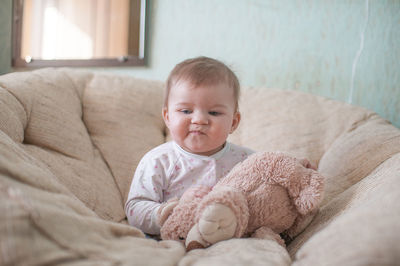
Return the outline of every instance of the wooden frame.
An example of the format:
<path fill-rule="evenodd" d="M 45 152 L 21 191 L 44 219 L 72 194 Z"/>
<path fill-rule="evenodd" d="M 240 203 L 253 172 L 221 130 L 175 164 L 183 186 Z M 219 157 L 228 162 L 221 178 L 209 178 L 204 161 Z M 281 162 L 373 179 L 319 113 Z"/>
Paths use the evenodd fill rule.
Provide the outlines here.
<path fill-rule="evenodd" d="M 35 59 L 28 61 L 21 57 L 22 35 L 22 20 L 24 0 L 13 0 L 13 34 L 12 39 L 13 43 L 12 54 L 12 67 L 25 67 L 29 68 L 44 67 L 103 67 L 126 66 L 145 66 L 145 51 L 146 5 L 147 0 L 130 0 L 129 34 L 128 45 L 128 55 L 116 58 L 76 59 L 78 60 L 70 59 L 55 60 Z"/>

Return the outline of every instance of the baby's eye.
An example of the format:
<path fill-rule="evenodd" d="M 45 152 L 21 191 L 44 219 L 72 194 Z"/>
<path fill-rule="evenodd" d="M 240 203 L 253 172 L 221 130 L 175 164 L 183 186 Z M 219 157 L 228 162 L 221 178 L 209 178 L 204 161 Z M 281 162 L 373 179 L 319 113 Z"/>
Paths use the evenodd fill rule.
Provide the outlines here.
<path fill-rule="evenodd" d="M 214 111 L 210 111 L 209 114 L 213 116 L 217 116 L 221 114 L 221 113 Z"/>
<path fill-rule="evenodd" d="M 184 240 L 186 238 L 179 236 L 179 238 L 178 236 L 179 240 Z"/>
<path fill-rule="evenodd" d="M 185 114 L 190 114 L 191 112 L 191 111 L 187 109 L 184 109 L 179 111 L 182 113 Z"/>

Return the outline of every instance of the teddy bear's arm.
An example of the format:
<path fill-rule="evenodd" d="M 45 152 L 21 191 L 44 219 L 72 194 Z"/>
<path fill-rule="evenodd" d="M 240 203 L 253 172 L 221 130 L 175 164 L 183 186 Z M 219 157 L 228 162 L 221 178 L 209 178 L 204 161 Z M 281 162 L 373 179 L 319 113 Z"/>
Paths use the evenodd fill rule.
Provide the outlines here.
<path fill-rule="evenodd" d="M 172 212 L 174 208 L 178 205 L 179 199 L 175 197 L 163 203 L 159 208 L 157 212 L 157 221 L 160 226 L 162 226 Z"/>
<path fill-rule="evenodd" d="M 237 225 L 237 219 L 235 215 L 231 209 L 225 205 L 220 203 L 212 203 L 205 208 L 199 218 L 199 222 L 195 224 L 189 232 L 186 241 L 186 246 L 189 247 L 190 243 L 199 243 L 203 246 L 207 246 L 214 243 L 231 238 L 234 236 Z"/>

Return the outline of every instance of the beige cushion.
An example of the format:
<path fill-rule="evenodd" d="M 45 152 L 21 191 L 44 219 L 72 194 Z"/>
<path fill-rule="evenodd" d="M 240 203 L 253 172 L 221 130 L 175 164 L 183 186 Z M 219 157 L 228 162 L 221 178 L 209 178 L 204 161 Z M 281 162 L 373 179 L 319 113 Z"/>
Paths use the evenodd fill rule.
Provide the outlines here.
<path fill-rule="evenodd" d="M 134 262 L 138 265 L 146 265 L 150 261 L 158 265 L 175 265 L 185 252 L 183 248 L 179 243 L 166 241 L 158 242 L 143 237 L 143 233 L 133 227 L 101 219 L 81 201 L 77 198 L 47 169 L 0 131 L 0 213 L 0 244 L 1 250 L 0 265 L 107 265 L 111 264 L 130 265 Z"/>
<path fill-rule="evenodd" d="M 277 265 L 286 266 L 291 265 L 291 260 L 289 255 L 285 248 L 280 245 L 274 240 L 254 239 L 250 238 L 248 239 L 235 239 L 220 242 L 206 249 L 202 249 L 194 250 L 187 254 L 180 262 L 179 266 L 187 266 L 191 265 L 202 266 L 216 265 L 221 266 L 238 266 L 242 265 L 263 266 L 273 266 Z"/>
<path fill-rule="evenodd" d="M 296 239 L 289 248 L 291 254 L 294 258 L 294 265 L 396 265 L 400 260 L 399 236 L 400 228 L 400 153 L 382 164 L 365 178 L 340 194 L 321 208 L 320 213 L 302 235 Z"/>
<path fill-rule="evenodd" d="M 394 155 L 400 152 L 400 131 L 386 121 L 374 114 L 364 120 L 359 122 L 357 126 L 339 136 L 328 150 L 324 154 L 320 161 L 319 170 L 326 176 L 326 196 L 323 204 L 328 202 L 336 196 L 364 178 L 382 163 Z"/>
<path fill-rule="evenodd" d="M 264 150 L 289 152 L 297 156 L 303 156 L 309 158 L 314 164 L 318 163 L 324 153 L 341 134 L 351 129 L 356 124 L 372 113 L 364 109 L 324 98 L 296 91 L 285 91 L 276 89 L 258 88 L 248 88 L 243 90 L 240 105 L 240 110 L 242 114 L 242 120 L 237 131 L 232 135 L 231 139 L 235 142 L 248 146 L 256 150 Z"/>
<path fill-rule="evenodd" d="M 9 99 L 12 95 L 16 98 L 9 103 L 4 103 L 16 119 L 14 128 L 18 128 L 18 132 L 11 132 L 10 136 L 19 143 L 21 148 L 28 154 L 39 161 L 63 184 L 78 198 L 101 217 L 108 220 L 120 221 L 125 217 L 122 205 L 122 198 L 110 172 L 99 151 L 93 144 L 85 125 L 82 120 L 82 93 L 84 89 L 84 84 L 91 79 L 91 73 L 81 77 L 85 82 L 76 82 L 62 71 L 45 70 L 32 73 L 16 73 L 4 77 L 0 84 L 7 92 L 3 92 Z M 6 115 L 2 111 L 0 120 L 7 120 Z M 2 127 L 7 127 L 6 124 L 1 123 Z M 14 103 L 18 100 L 19 106 Z"/>
<path fill-rule="evenodd" d="M 111 171 L 125 203 L 132 178 L 137 165 L 144 154 L 152 148 L 161 144 L 165 141 L 165 126 L 161 116 L 161 110 L 163 95 L 161 82 L 147 81 L 138 79 L 106 75 L 95 75 L 87 86 L 84 92 L 83 101 L 83 119 L 94 144 L 100 151 Z"/>

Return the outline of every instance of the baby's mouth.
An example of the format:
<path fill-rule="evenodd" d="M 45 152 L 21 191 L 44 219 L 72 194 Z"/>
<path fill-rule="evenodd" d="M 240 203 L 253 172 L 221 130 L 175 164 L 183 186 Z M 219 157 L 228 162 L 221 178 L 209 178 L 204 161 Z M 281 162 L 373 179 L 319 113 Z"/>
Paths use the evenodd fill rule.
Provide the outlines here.
<path fill-rule="evenodd" d="M 195 135 L 205 135 L 205 133 L 199 130 L 190 130 L 189 133 Z"/>

